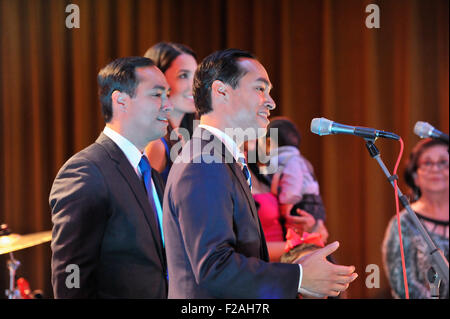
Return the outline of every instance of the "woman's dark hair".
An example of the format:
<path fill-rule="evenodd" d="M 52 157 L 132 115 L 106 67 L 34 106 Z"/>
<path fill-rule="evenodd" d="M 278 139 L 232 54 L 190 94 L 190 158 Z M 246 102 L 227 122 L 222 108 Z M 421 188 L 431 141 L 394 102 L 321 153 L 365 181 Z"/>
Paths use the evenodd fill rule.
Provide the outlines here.
<path fill-rule="evenodd" d="M 238 62 L 239 58 L 247 58 L 256 59 L 254 55 L 246 51 L 235 49 L 228 49 L 220 51 L 216 51 L 205 58 L 198 67 L 194 77 L 193 92 L 195 104 L 199 116 L 212 111 L 211 92 L 212 85 L 215 80 L 219 80 L 229 85 L 234 89 L 238 86 L 239 81 L 248 71 L 240 66 Z"/>
<path fill-rule="evenodd" d="M 170 67 L 172 63 L 179 55 L 183 54 L 187 54 L 192 56 L 197 61 L 197 57 L 194 51 L 189 47 L 185 45 L 176 43 L 164 42 L 159 42 L 148 49 L 144 55 L 146 57 L 152 59 L 157 67 L 164 73 Z"/>
<path fill-rule="evenodd" d="M 425 138 L 419 141 L 414 147 L 409 156 L 405 169 L 404 174 L 404 178 L 406 183 L 409 187 L 411 191 L 411 201 L 417 201 L 421 196 L 421 192 L 419 187 L 415 184 L 414 180 L 414 176 L 417 172 L 419 159 L 424 152 L 431 147 L 439 145 L 446 146 L 448 150 L 449 143 L 438 139 Z"/>
<path fill-rule="evenodd" d="M 99 71 L 97 78 L 98 86 L 98 93 L 103 116 L 106 123 L 107 123 L 111 120 L 113 115 L 111 94 L 116 90 L 127 94 L 131 97 L 135 97 L 135 90 L 139 83 L 135 73 L 136 68 L 140 67 L 155 66 L 151 59 L 143 57 L 125 57 L 123 58 L 119 58 L 113 61 Z"/>
<path fill-rule="evenodd" d="M 197 61 L 197 57 L 194 51 L 189 47 L 183 44 L 166 42 L 159 42 L 151 47 L 147 50 L 144 56 L 153 60 L 156 66 L 164 73 L 169 69 L 172 63 L 179 55 L 183 54 L 187 54 L 192 56 Z M 193 123 L 197 116 L 195 113 L 186 113 L 183 117 L 179 127 L 189 130 L 188 131 L 191 137 L 193 133 Z M 174 144 L 178 141 L 172 141 L 169 139 L 167 139 L 169 144 Z M 170 134 L 172 129 L 169 126 L 168 137 Z"/>
<path fill-rule="evenodd" d="M 278 139 L 277 143 L 279 147 L 286 146 L 294 146 L 299 148 L 301 140 L 301 136 L 299 131 L 294 123 L 289 119 L 285 117 L 274 117 L 270 122 L 267 128 L 267 137 L 270 137 L 271 129 L 278 129 Z"/>

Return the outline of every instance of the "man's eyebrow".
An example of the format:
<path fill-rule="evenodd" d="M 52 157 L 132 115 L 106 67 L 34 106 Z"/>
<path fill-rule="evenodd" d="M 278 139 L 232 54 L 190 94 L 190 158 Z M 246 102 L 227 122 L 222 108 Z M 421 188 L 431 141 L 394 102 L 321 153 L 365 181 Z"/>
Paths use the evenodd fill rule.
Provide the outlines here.
<path fill-rule="evenodd" d="M 262 77 L 258 78 L 256 81 L 262 82 L 266 84 L 269 88 L 272 88 L 272 86 L 268 80 Z"/>
<path fill-rule="evenodd" d="M 159 85 L 155 85 L 152 89 L 168 90 L 163 86 Z"/>

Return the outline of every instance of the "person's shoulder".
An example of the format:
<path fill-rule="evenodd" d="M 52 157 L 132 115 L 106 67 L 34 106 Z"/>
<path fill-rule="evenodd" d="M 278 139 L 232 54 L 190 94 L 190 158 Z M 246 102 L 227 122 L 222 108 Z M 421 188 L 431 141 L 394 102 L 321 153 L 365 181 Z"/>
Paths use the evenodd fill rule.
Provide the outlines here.
<path fill-rule="evenodd" d="M 209 163 L 201 162 L 197 163 L 191 162 L 186 163 L 176 163 L 172 166 L 165 189 L 166 202 L 177 203 L 182 205 L 188 202 L 196 201 L 199 206 L 202 202 L 198 201 L 199 197 L 209 197 L 217 199 L 225 197 L 233 193 L 237 189 L 226 164 L 216 163 Z"/>
<path fill-rule="evenodd" d="M 147 146 L 145 152 L 146 150 L 147 157 L 161 155 L 165 153 L 166 149 L 165 145 L 161 139 L 157 139 L 150 142 L 149 143 Z"/>
<path fill-rule="evenodd" d="M 411 235 L 411 232 L 414 228 L 413 223 L 407 211 L 405 209 L 401 211 L 400 211 L 399 215 L 400 221 L 400 226 L 402 234 L 403 237 Z M 395 215 L 393 215 L 389 221 L 388 226 L 386 232 L 386 236 L 392 237 L 393 236 L 397 237 L 398 235 L 398 217 L 396 213 Z"/>
<path fill-rule="evenodd" d="M 173 164 L 172 169 L 181 169 L 185 174 L 189 174 L 215 176 L 223 175 L 224 173 L 228 172 L 228 164 L 209 154 L 200 154 L 202 155 L 195 156 L 188 161 L 181 161 Z"/>
<path fill-rule="evenodd" d="M 88 161 L 91 157 L 92 159 L 93 154 L 97 152 L 98 146 L 96 143 L 93 143 L 72 155 L 66 160 L 65 165 L 70 163 L 84 161 Z"/>
<path fill-rule="evenodd" d="M 91 164 L 104 165 L 110 158 L 107 151 L 103 145 L 97 143 L 93 143 L 72 156 L 66 163 L 82 163 Z"/>
<path fill-rule="evenodd" d="M 72 180 L 81 177 L 87 177 L 92 176 L 96 178 L 102 177 L 101 170 L 107 168 L 108 164 L 111 160 L 110 157 L 104 148 L 99 143 L 93 143 L 70 157 L 61 167 L 58 172 L 55 179 L 70 179 Z"/>
<path fill-rule="evenodd" d="M 278 148 L 280 164 L 288 166 L 293 165 L 298 165 L 302 163 L 303 161 L 302 157 L 298 148 L 293 146 L 284 146 Z"/>
<path fill-rule="evenodd" d="M 294 154 L 287 160 L 286 165 L 287 166 L 302 166 L 306 165 L 306 163 L 300 155 Z"/>
<path fill-rule="evenodd" d="M 197 138 L 193 138 L 186 143 L 182 148 L 178 156 L 174 162 L 174 164 L 181 163 L 207 164 L 214 163 L 231 163 L 234 161 L 232 156 L 229 152 L 218 146 L 224 146 L 215 142 L 206 142 L 201 140 Z"/>
<path fill-rule="evenodd" d="M 195 155 L 190 154 L 190 156 L 186 155 L 187 157 L 179 156 L 172 166 L 167 183 L 167 186 L 183 187 L 183 183 L 187 180 L 198 180 L 199 183 L 206 184 L 213 182 L 216 184 L 227 184 L 230 180 L 230 170 L 227 163 L 225 163 L 223 159 L 213 155 L 205 153 L 200 153 Z"/>
<path fill-rule="evenodd" d="M 74 155 L 68 160 L 63 165 L 58 172 L 53 182 L 49 197 L 50 204 L 54 206 L 57 201 L 64 203 L 75 198 L 83 198 L 88 201 L 95 201 L 106 197 L 105 176 L 100 167 L 105 167 L 104 162 L 98 159 L 95 154 L 102 151 L 97 149 L 100 147 L 93 144 Z"/>
<path fill-rule="evenodd" d="M 158 140 L 151 141 L 146 147 L 144 152 L 149 160 L 151 167 L 155 169 L 159 172 L 163 172 L 167 165 L 167 153 L 166 146 L 162 141 L 161 139 L 156 139 Z"/>

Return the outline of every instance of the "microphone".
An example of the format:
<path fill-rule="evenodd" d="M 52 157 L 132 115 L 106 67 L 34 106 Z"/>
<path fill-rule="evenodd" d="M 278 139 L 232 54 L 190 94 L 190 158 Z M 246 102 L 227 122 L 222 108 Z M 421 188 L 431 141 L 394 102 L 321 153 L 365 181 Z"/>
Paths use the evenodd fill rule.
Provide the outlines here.
<path fill-rule="evenodd" d="M 414 129 L 414 133 L 420 137 L 421 138 L 426 138 L 430 137 L 435 139 L 439 139 L 445 141 L 445 142 L 449 142 L 449 136 L 446 134 L 434 128 L 433 126 L 426 122 L 418 121 L 415 125 Z"/>
<path fill-rule="evenodd" d="M 321 136 L 323 135 L 336 134 L 347 134 L 359 136 L 364 138 L 375 139 L 379 137 L 392 139 L 399 140 L 400 138 L 399 136 L 393 133 L 379 130 L 371 128 L 363 127 L 352 126 L 341 124 L 334 122 L 322 117 L 323 118 L 314 118 L 311 122 L 311 132 L 312 132 Z"/>

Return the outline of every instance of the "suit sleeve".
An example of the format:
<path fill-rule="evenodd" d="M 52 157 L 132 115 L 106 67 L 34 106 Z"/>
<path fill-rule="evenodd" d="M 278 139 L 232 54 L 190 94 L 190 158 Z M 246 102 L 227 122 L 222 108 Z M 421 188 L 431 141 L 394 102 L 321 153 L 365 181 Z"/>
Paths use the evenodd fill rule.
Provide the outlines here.
<path fill-rule="evenodd" d="M 177 199 L 174 203 L 185 247 L 197 284 L 208 291 L 217 298 L 296 298 L 299 279 L 299 269 L 298 265 L 265 262 L 258 258 L 244 256 L 236 251 L 237 245 L 243 245 L 247 243 L 237 243 L 235 231 L 245 231 L 245 225 L 235 225 L 233 218 L 235 210 L 236 199 L 234 195 L 233 183 L 225 165 L 213 163 L 209 164 L 191 164 L 187 166 L 181 178 L 173 189 L 172 198 Z"/>
<path fill-rule="evenodd" d="M 49 198 L 52 215 L 53 228 L 52 233 L 52 282 L 55 298 L 96 298 L 95 272 L 99 259 L 101 244 L 106 223 L 108 206 L 107 197 L 107 191 L 103 176 L 95 165 L 86 159 L 76 159 L 72 158 L 63 167 L 58 174 L 53 184 Z M 76 271 L 72 267 L 79 267 L 79 278 Z"/>

